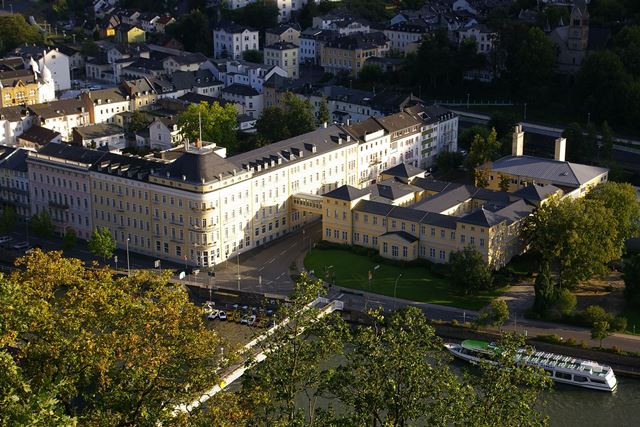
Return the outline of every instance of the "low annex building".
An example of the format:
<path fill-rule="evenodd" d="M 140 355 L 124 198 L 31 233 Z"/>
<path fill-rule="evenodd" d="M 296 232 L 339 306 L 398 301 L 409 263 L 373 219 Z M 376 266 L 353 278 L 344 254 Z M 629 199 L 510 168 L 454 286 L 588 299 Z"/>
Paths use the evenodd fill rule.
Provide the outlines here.
<path fill-rule="evenodd" d="M 514 135 L 514 145 L 520 149 L 520 155 L 506 157 L 493 163 L 492 173 L 507 173 L 514 179 L 508 192 L 434 180 L 419 169 L 409 164 L 400 164 L 382 172 L 378 180 L 368 187 L 360 189 L 346 184 L 322 195 L 323 240 L 341 244 L 358 245 L 378 250 L 381 256 L 391 259 L 409 261 L 421 258 L 438 263 L 449 262 L 451 254 L 470 246 L 479 251 L 492 269 L 501 268 L 525 249 L 519 234 L 524 219 L 551 197 L 581 197 L 594 186 L 607 180 L 608 169 L 521 155 L 523 135 L 519 126 Z M 556 153 L 563 153 L 562 142 L 557 142 Z M 490 187 L 498 180 L 490 180 Z"/>

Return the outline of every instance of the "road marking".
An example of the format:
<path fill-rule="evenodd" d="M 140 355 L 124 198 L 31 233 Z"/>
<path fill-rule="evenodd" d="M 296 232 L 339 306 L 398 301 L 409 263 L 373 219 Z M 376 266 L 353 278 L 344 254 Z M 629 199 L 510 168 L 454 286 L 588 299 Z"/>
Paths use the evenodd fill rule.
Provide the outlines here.
<path fill-rule="evenodd" d="M 287 249 L 284 250 L 279 253 L 280 255 L 284 255 L 287 251 Z"/>
<path fill-rule="evenodd" d="M 286 274 L 284 272 L 282 273 L 281 274 L 277 276 L 275 280 L 281 279 L 280 278 L 284 275 Z"/>
<path fill-rule="evenodd" d="M 257 270 L 260 271 L 261 271 L 265 268 L 264 265 Z"/>
<path fill-rule="evenodd" d="M 273 258 L 266 263 L 269 264 L 273 262 L 274 260 L 275 262 L 275 257 Z"/>
<path fill-rule="evenodd" d="M 340 300 L 344 295 L 342 292 L 340 295 L 339 293 L 339 295 L 336 299 Z"/>

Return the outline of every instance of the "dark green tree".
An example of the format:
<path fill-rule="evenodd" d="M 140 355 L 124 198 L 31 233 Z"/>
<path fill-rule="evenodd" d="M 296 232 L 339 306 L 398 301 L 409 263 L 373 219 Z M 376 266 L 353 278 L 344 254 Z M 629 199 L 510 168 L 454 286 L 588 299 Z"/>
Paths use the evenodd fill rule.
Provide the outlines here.
<path fill-rule="evenodd" d="M 68 228 L 65 232 L 63 236 L 62 244 L 62 248 L 65 250 L 70 250 L 75 246 L 77 242 L 77 238 L 76 233 L 72 228 Z"/>
<path fill-rule="evenodd" d="M 551 279 L 549 263 L 545 262 L 540 264 L 540 269 L 536 278 L 534 286 L 535 296 L 533 310 L 541 315 L 545 315 L 551 306 L 555 298 L 555 286 Z"/>
<path fill-rule="evenodd" d="M 288 92 L 281 97 L 280 105 L 265 108 L 261 116 L 257 121 L 256 126 L 258 133 L 266 140 L 272 142 L 281 140 L 300 135 L 311 131 L 315 129 L 317 120 L 312 107 L 309 101 L 301 99 L 292 93 Z"/>
<path fill-rule="evenodd" d="M 55 227 L 48 212 L 43 210 L 33 215 L 30 221 L 30 227 L 37 236 L 43 238 L 50 238 L 54 235 Z"/>
<path fill-rule="evenodd" d="M 318 119 L 317 123 L 319 127 L 320 126 L 324 123 L 330 123 L 330 115 L 328 107 L 328 103 L 326 97 L 323 97 L 321 101 L 318 113 Z"/>
<path fill-rule="evenodd" d="M 448 174 L 449 173 L 455 171 L 462 165 L 463 157 L 461 153 L 457 152 L 444 151 L 437 155 L 436 161 L 436 165 L 440 173 Z"/>
<path fill-rule="evenodd" d="M 217 101 L 212 103 L 202 102 L 199 104 L 190 104 L 187 108 L 178 115 L 177 122 L 178 126 L 183 137 L 192 143 L 200 137 L 200 128 L 202 131 L 202 140 L 209 142 L 213 142 L 220 146 L 231 148 L 236 145 L 237 111 L 234 105 L 230 103 L 221 106 Z"/>
<path fill-rule="evenodd" d="M 474 138 L 471 144 L 468 155 L 464 162 L 465 166 L 468 170 L 475 170 L 475 168 L 489 161 L 494 160 L 499 156 L 501 149 L 501 143 L 497 139 L 497 134 L 495 129 L 491 129 L 487 137 L 485 138 L 478 134 Z"/>
<path fill-rule="evenodd" d="M 489 290 L 493 285 L 493 278 L 485 260 L 479 252 L 471 247 L 467 247 L 461 251 L 451 253 L 451 259 L 449 265 L 449 269 L 452 285 L 464 294 L 473 294 L 483 290 Z"/>
<path fill-rule="evenodd" d="M 591 338 L 594 339 L 599 340 L 599 347 L 602 348 L 602 341 L 606 338 L 611 334 L 610 326 L 609 322 L 605 321 L 596 321 L 591 329 Z"/>
<path fill-rule="evenodd" d="M 592 159 L 587 157 L 588 150 L 582 128 L 577 122 L 573 122 L 565 129 L 562 135 L 567 141 L 567 160 L 582 163 L 586 163 Z"/>
<path fill-rule="evenodd" d="M 624 295 L 627 303 L 633 307 L 640 307 L 640 254 L 635 254 L 625 260 L 623 271 L 623 277 L 625 285 Z"/>
<path fill-rule="evenodd" d="M 259 135 L 267 141 L 271 142 L 289 138 L 291 137 L 291 133 L 287 126 L 286 114 L 283 108 L 279 106 L 265 107 L 256 124 L 256 128 Z"/>
<path fill-rule="evenodd" d="M 621 257 L 624 247 L 624 243 L 626 240 L 637 236 L 640 231 L 640 205 L 638 201 L 635 188 L 631 184 L 625 183 L 619 183 L 610 181 L 594 187 L 587 195 L 587 199 L 599 201 L 607 208 L 613 212 L 613 216 L 615 227 L 614 243 L 618 252 Z"/>
<path fill-rule="evenodd" d="M 262 64 L 263 62 L 263 55 L 261 51 L 257 50 L 248 50 L 243 52 L 242 57 L 243 55 L 243 60 L 254 63 Z"/>
<path fill-rule="evenodd" d="M 144 129 L 148 126 L 151 122 L 148 115 L 141 111 L 134 111 L 129 118 L 128 122 L 126 126 L 126 131 L 131 138 L 135 133 Z"/>
<path fill-rule="evenodd" d="M 14 207 L 9 205 L 5 205 L 0 216 L 0 233 L 5 234 L 13 231 L 17 223 L 18 216 Z"/>
<path fill-rule="evenodd" d="M 182 16 L 174 23 L 167 26 L 165 30 L 167 34 L 173 37 L 184 45 L 185 49 L 192 52 L 199 52 L 208 56 L 212 54 L 212 41 L 211 32 L 209 26 L 209 20 L 206 15 L 199 10 L 193 10 L 189 13 Z"/>
<path fill-rule="evenodd" d="M 601 138 L 600 156 L 603 160 L 608 162 L 612 160 L 613 147 L 614 143 L 613 136 L 613 131 L 606 120 L 602 125 L 601 134 L 602 140 Z"/>
<path fill-rule="evenodd" d="M 0 54 L 4 54 L 22 44 L 41 44 L 43 40 L 42 36 L 34 26 L 29 25 L 21 14 L 9 15 L 0 16 Z"/>
<path fill-rule="evenodd" d="M 516 55 L 512 72 L 514 78 L 520 86 L 520 90 L 534 94 L 541 82 L 549 81 L 553 73 L 556 57 L 556 51 L 552 41 L 542 30 L 536 27 L 532 27 L 528 31 L 523 41 L 516 52 Z"/>

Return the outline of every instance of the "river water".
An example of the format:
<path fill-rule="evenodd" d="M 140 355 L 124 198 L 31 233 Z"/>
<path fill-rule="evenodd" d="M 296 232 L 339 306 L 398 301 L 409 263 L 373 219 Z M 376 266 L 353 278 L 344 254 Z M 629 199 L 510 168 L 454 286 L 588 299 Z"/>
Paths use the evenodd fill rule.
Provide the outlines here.
<path fill-rule="evenodd" d="M 614 393 L 601 392 L 564 385 L 555 385 L 554 389 L 546 395 L 547 404 L 543 412 L 549 415 L 552 427 L 593 427 L 608 426 L 623 427 L 640 426 L 640 380 L 618 377 L 618 388 Z"/>

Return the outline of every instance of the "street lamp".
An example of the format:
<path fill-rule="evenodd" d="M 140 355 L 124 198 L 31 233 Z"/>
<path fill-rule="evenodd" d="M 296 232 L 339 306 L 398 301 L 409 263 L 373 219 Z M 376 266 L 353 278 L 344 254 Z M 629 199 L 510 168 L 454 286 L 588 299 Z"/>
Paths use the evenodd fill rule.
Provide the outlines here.
<path fill-rule="evenodd" d="M 127 273 L 129 277 L 130 275 L 130 267 L 129 248 L 129 244 L 130 238 L 127 238 L 126 241 L 126 247 L 127 265 Z"/>
<path fill-rule="evenodd" d="M 396 295 L 397 285 L 399 280 L 402 276 L 402 273 L 400 273 L 396 279 L 394 287 L 394 312 L 396 309 L 396 303 L 397 305 Z"/>

